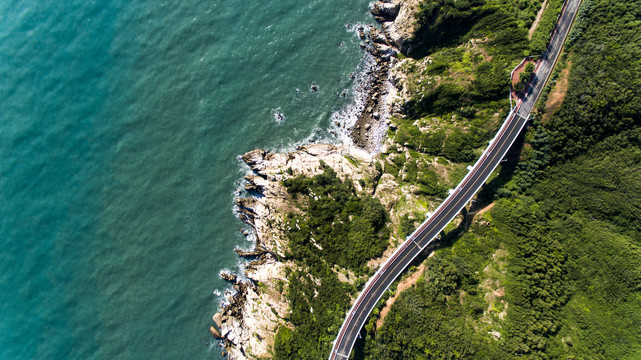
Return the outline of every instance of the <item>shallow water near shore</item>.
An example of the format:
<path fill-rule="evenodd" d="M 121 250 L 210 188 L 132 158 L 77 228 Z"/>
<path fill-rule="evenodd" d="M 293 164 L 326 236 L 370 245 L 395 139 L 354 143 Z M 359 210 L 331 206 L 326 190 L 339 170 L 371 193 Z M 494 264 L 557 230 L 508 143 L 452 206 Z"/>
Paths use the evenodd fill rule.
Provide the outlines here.
<path fill-rule="evenodd" d="M 228 286 L 217 275 L 222 268 L 235 269 L 239 260 L 232 249 L 251 245 L 239 235 L 240 222 L 232 214 L 233 198 L 243 171 L 237 156 L 256 147 L 283 150 L 299 143 L 332 138 L 327 131 L 332 113 L 346 106 L 351 98 L 339 95 L 353 85 L 350 77 L 365 54 L 348 24 L 372 23 L 367 1 L 314 0 L 260 1 L 91 2 L 74 0 L 63 2 L 11 0 L 0 3 L 0 244 L 0 359 L 221 359 L 220 351 L 207 330 L 221 298 L 213 293 Z M 310 89 L 311 83 L 318 84 L 318 92 Z"/>

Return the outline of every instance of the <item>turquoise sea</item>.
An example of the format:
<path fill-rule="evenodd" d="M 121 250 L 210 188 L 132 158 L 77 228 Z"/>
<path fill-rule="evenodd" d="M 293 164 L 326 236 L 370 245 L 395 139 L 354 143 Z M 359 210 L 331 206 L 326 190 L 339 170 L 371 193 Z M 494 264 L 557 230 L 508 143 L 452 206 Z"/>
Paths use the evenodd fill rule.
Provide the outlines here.
<path fill-rule="evenodd" d="M 251 246 L 240 234 L 241 224 L 232 213 L 233 199 L 244 170 L 237 156 L 253 148 L 288 149 L 299 143 L 331 138 L 327 130 L 331 114 L 347 106 L 351 95 L 340 97 L 341 92 L 352 87 L 350 75 L 358 69 L 364 55 L 349 24 L 372 23 L 367 0 L 330 0 L 86 1 L 2 0 L 0 8 L 0 359 L 220 359 L 220 351 L 207 330 L 221 298 L 215 294 L 228 286 L 217 275 L 221 269 L 236 269 L 239 260 L 232 249 Z M 319 85 L 319 92 L 309 91 L 313 81 Z"/>

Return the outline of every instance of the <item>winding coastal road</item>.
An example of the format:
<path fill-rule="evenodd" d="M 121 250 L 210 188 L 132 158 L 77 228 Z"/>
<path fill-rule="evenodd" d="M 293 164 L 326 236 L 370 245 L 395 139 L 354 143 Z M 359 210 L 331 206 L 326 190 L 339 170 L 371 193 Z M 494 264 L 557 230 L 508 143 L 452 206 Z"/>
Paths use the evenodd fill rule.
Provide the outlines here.
<path fill-rule="evenodd" d="M 537 65 L 534 76 L 523 100 L 518 100 L 516 105 L 509 114 L 500 129 L 483 154 L 462 181 L 429 218 L 412 234 L 408 238 L 380 268 L 364 287 L 347 316 L 338 334 L 329 357 L 330 360 L 348 359 L 357 337 L 367 318 L 386 290 L 412 261 L 417 256 L 434 240 L 445 227 L 464 207 L 478 191 L 507 153 L 523 128 L 554 67 L 577 13 L 582 0 L 567 0 L 552 36 L 551 41 L 545 54 Z"/>

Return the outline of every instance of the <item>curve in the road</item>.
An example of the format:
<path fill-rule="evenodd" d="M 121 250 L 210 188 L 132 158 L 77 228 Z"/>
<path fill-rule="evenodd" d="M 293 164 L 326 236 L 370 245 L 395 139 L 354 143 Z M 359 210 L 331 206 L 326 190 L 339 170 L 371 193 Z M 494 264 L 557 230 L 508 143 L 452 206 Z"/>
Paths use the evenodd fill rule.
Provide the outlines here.
<path fill-rule="evenodd" d="M 388 288 L 417 255 L 425 249 L 472 198 L 505 156 L 527 122 L 529 115 L 552 71 L 577 13 L 582 0 L 568 0 L 564 6 L 546 53 L 536 67 L 534 80 L 528 89 L 525 97 L 510 113 L 489 146 L 470 171 L 456 188 L 427 220 L 400 246 L 367 283 L 348 313 L 336 339 L 329 357 L 330 360 L 341 359 L 348 359 L 359 332 L 374 307 Z"/>

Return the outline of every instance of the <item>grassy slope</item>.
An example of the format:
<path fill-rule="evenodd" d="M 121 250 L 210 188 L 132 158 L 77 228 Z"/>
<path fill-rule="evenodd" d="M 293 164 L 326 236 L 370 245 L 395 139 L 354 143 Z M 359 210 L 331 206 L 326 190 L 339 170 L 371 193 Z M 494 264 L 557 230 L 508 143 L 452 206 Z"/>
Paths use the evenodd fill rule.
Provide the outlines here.
<path fill-rule="evenodd" d="M 418 18 L 430 25 L 420 26 L 416 38 L 434 39 L 441 38 L 441 43 L 418 40 L 413 49 L 426 56 L 414 59 L 408 58 L 404 60 L 402 68 L 407 77 L 403 90 L 408 99 L 403 105 L 403 115 L 393 119 L 394 125 L 390 133 L 391 143 L 381 155 L 385 161 L 384 172 L 393 175 L 404 185 L 417 184 L 415 195 L 424 197 L 424 201 L 443 199 L 448 187 L 453 187 L 464 174 L 466 165 L 475 161 L 493 136 L 509 110 L 508 91 L 510 70 L 526 56 L 540 53 L 540 39 L 548 37 L 562 0 L 552 0 L 531 42 L 527 41 L 527 32 L 543 1 L 498 0 L 472 1 L 431 0 L 424 2 Z M 464 22 L 470 27 L 464 34 L 451 29 Z"/>

